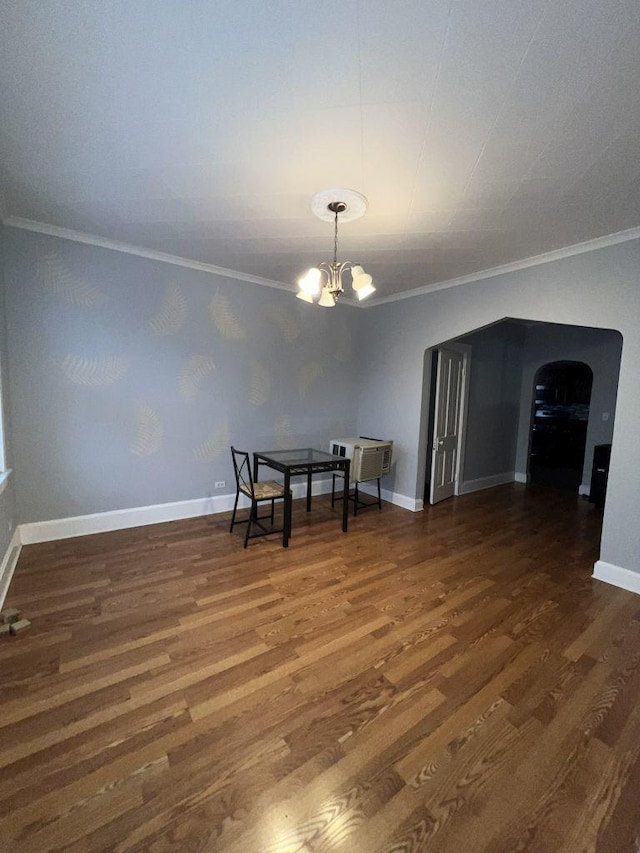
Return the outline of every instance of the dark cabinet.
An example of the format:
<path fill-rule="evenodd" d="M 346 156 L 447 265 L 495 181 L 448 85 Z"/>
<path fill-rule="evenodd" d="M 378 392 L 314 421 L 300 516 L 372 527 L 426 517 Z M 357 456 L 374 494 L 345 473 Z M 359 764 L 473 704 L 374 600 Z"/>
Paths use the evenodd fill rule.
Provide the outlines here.
<path fill-rule="evenodd" d="M 611 444 L 601 444 L 594 447 L 593 463 L 590 488 L 589 501 L 595 504 L 595 506 L 600 508 L 604 506 L 607 484 L 609 468 L 611 448 Z"/>

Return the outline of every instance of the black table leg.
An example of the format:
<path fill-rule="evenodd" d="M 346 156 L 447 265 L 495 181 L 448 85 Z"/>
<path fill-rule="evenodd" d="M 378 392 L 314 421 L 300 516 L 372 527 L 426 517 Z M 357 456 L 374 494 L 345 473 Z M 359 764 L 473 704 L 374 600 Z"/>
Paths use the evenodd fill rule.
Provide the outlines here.
<path fill-rule="evenodd" d="M 350 462 L 347 460 L 344 472 L 343 501 L 343 513 L 342 528 L 343 532 L 348 532 L 348 518 L 349 494 Z"/>
<path fill-rule="evenodd" d="M 290 475 L 288 471 L 285 471 L 284 476 L 284 491 L 285 495 L 284 504 L 283 540 L 283 547 L 288 547 L 291 530 L 292 502 L 292 497 L 290 489 Z"/>
<path fill-rule="evenodd" d="M 306 508 L 307 512 L 311 512 L 311 501 L 312 479 L 312 474 L 310 469 L 307 474 L 307 495 Z"/>

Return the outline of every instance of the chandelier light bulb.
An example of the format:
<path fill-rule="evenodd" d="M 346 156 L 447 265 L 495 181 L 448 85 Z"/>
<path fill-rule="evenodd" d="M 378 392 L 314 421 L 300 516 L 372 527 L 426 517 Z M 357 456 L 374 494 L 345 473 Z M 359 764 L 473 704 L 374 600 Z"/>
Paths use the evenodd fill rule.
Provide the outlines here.
<path fill-rule="evenodd" d="M 363 300 L 368 296 L 375 292 L 375 288 L 372 282 L 372 276 L 364 271 L 362 267 L 358 265 L 353 267 L 352 268 L 352 288 L 356 294 L 359 300 Z"/>
<path fill-rule="evenodd" d="M 372 284 L 372 276 L 364 272 L 360 266 L 352 270 L 352 289 L 357 292 Z M 354 272 L 355 269 L 359 269 L 360 273 L 356 275 Z"/>
<path fill-rule="evenodd" d="M 313 304 L 313 298 L 310 293 L 300 289 L 296 295 L 296 297 L 306 302 Z"/>
<path fill-rule="evenodd" d="M 356 291 L 357 296 L 360 301 L 366 298 L 376 291 L 375 287 L 371 282 L 371 276 L 367 276 L 370 280 L 370 281 L 362 284 Z"/>
<path fill-rule="evenodd" d="M 320 292 L 321 272 L 318 268 L 313 267 L 309 269 L 305 275 L 298 282 L 300 290 L 312 296 L 316 296 Z"/>
<path fill-rule="evenodd" d="M 321 296 L 317 304 L 324 307 L 335 307 L 335 300 L 328 286 L 323 287 Z"/>

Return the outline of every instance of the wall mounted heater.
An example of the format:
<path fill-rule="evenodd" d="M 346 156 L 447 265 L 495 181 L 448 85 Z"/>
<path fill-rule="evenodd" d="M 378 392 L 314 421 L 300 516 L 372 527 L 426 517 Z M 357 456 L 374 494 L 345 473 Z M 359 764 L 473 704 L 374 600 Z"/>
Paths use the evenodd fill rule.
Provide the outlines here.
<path fill-rule="evenodd" d="M 334 439 L 330 441 L 330 453 L 351 459 L 350 478 L 352 482 L 362 482 L 377 479 L 389 473 L 391 465 L 393 442 L 380 440 L 359 438 Z"/>

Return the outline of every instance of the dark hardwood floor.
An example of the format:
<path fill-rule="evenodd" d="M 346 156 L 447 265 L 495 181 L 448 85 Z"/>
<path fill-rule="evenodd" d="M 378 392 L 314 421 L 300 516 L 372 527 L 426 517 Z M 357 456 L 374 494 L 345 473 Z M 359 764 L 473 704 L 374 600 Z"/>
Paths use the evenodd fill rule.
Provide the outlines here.
<path fill-rule="evenodd" d="M 640 844 L 640 597 L 591 579 L 602 517 L 591 505 L 567 493 L 532 487 L 506 486 L 454 499 L 415 515 L 389 505 L 359 514 L 345 536 L 327 498 L 316 499 L 310 517 L 296 501 L 290 549 L 282 549 L 278 537 L 242 547 L 242 530 L 228 534 L 228 514 L 25 547 L 5 605 L 19 607 L 34 625 L 27 633 L 0 641 L 0 846 L 3 851 L 215 851 L 219 853 L 326 853 L 385 853 L 507 851 L 638 851 Z"/>

